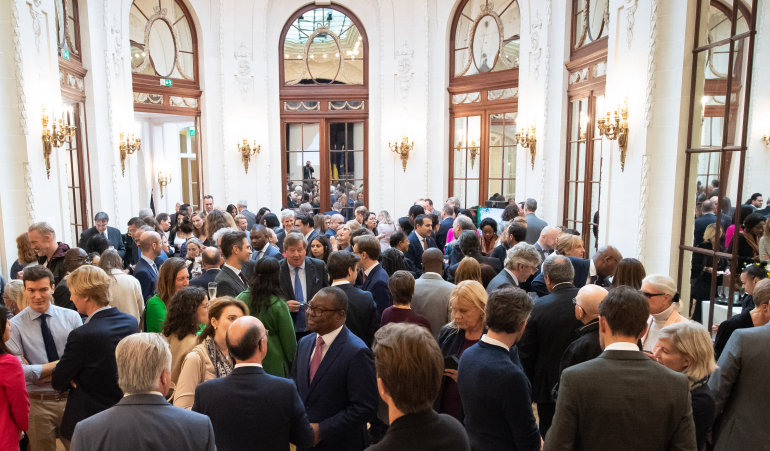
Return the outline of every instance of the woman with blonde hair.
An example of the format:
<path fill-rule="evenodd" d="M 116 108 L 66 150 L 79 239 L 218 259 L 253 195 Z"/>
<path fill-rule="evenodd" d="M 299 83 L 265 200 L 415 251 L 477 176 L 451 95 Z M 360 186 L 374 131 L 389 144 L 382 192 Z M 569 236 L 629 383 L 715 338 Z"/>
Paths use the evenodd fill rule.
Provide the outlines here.
<path fill-rule="evenodd" d="M 208 310 L 208 321 L 204 329 L 197 338 L 197 346 L 187 354 L 182 363 L 174 395 L 173 404 L 178 407 L 190 409 L 194 402 L 195 388 L 202 383 L 213 379 L 229 375 L 235 365 L 229 355 L 226 340 L 227 331 L 232 323 L 238 318 L 249 315 L 249 310 L 244 302 L 228 297 L 220 297 L 212 300 Z"/>
<path fill-rule="evenodd" d="M 704 449 L 706 438 L 714 421 L 715 415 L 715 398 L 707 383 L 710 375 L 717 369 L 710 335 L 703 325 L 692 322 L 672 324 L 661 329 L 654 349 L 653 358 L 661 364 L 674 371 L 682 373 L 687 376 L 690 383 L 690 389 L 693 418 L 695 425 L 697 450 Z"/>
<path fill-rule="evenodd" d="M 10 271 L 10 277 L 14 280 L 19 278 L 17 274 L 27 266 L 37 264 L 37 257 L 30 244 L 28 231 L 16 237 L 17 251 L 17 260 L 12 265 Z"/>
<path fill-rule="evenodd" d="M 481 267 L 478 261 L 470 257 L 464 257 L 456 269 L 454 277 L 454 283 L 458 284 L 463 281 L 468 280 L 474 280 L 482 284 L 482 276 Z"/>
<path fill-rule="evenodd" d="M 558 236 L 557 242 L 556 253 L 563 256 L 584 258 L 585 251 L 583 241 L 580 237 L 567 233 L 563 233 Z"/>
<path fill-rule="evenodd" d="M 396 225 L 393 221 L 388 211 L 382 209 L 377 218 L 378 222 L 377 229 L 378 233 L 377 238 L 380 241 L 381 251 L 384 251 L 390 248 L 390 238 L 397 230 Z"/>
<path fill-rule="evenodd" d="M 208 237 L 212 235 L 207 232 L 207 225 L 206 221 L 207 215 L 205 211 L 198 211 L 192 215 L 193 235 L 201 241 L 205 245 L 209 245 Z"/>
<path fill-rule="evenodd" d="M 5 306 L 11 317 L 16 315 L 27 307 L 27 303 L 24 294 L 24 285 L 22 280 L 10 280 L 5 287 L 2 297 Z"/>
<path fill-rule="evenodd" d="M 649 354 L 653 351 L 656 342 L 661 329 L 672 324 L 683 322 L 689 322 L 689 319 L 681 315 L 679 311 L 681 307 L 680 302 L 680 296 L 677 290 L 676 283 L 671 277 L 660 274 L 655 274 L 645 277 L 642 282 L 641 293 L 647 298 L 650 309 L 650 316 L 648 320 L 648 327 L 645 334 L 641 339 L 644 351 Z"/>
<path fill-rule="evenodd" d="M 482 284 L 474 280 L 467 280 L 457 284 L 450 296 L 450 303 L 452 310 L 452 321 L 443 328 L 437 340 L 446 363 L 441 391 L 436 401 L 436 412 L 448 414 L 460 420 L 462 419 L 462 408 L 457 383 L 457 365 L 464 351 L 478 342 L 486 331 L 485 316 L 485 310 L 487 299 L 487 294 Z"/>

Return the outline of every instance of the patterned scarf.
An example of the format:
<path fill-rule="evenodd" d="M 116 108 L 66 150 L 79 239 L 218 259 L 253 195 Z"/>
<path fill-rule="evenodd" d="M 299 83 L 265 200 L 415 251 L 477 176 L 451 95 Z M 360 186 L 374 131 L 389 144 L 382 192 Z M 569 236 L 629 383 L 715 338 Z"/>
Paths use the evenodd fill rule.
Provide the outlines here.
<path fill-rule="evenodd" d="M 215 368 L 216 372 L 217 378 L 224 377 L 230 374 L 233 369 L 233 365 L 221 351 L 219 351 L 215 342 L 211 337 L 207 337 L 205 340 L 206 347 L 208 355 Z"/>

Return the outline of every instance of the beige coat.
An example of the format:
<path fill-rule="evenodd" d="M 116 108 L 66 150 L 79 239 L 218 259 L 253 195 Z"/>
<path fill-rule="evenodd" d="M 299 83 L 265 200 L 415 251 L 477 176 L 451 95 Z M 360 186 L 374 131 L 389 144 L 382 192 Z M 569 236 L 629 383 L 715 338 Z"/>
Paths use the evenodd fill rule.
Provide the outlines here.
<path fill-rule="evenodd" d="M 166 338 L 168 342 L 172 356 L 172 363 L 171 374 L 172 382 L 176 385 L 181 371 L 182 363 L 188 354 L 197 344 L 197 335 L 193 334 L 190 334 L 180 341 L 176 335 Z"/>
<path fill-rule="evenodd" d="M 216 378 L 216 374 L 214 366 L 209 357 L 204 342 L 194 348 L 187 355 L 182 363 L 181 370 L 176 386 L 173 404 L 178 407 L 184 408 L 190 410 L 194 401 L 195 388 L 202 383 Z"/>

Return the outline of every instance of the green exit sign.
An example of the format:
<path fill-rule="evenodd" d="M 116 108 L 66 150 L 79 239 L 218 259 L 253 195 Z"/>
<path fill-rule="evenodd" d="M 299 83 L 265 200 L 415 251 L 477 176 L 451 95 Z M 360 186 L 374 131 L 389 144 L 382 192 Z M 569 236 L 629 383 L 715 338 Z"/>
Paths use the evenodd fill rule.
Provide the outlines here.
<path fill-rule="evenodd" d="M 63 48 L 61 53 L 63 58 L 67 59 L 65 60 L 70 60 L 70 54 L 68 50 Z"/>
<path fill-rule="evenodd" d="M 170 79 L 160 79 L 160 86 L 172 87 L 172 80 Z"/>
<path fill-rule="evenodd" d="M 196 130 L 193 129 L 189 130 L 189 135 L 190 137 L 194 137 L 195 135 L 195 131 Z"/>

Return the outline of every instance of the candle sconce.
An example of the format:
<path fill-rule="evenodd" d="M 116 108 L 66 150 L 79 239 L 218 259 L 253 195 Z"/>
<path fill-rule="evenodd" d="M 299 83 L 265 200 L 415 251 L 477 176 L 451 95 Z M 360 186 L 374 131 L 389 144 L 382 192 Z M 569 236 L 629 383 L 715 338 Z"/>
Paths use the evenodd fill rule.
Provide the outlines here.
<path fill-rule="evenodd" d="M 161 199 L 164 197 L 164 192 L 163 188 L 169 184 L 172 180 L 172 178 L 170 174 L 168 174 L 164 176 L 162 171 L 158 173 L 158 184 L 160 185 Z"/>
<path fill-rule="evenodd" d="M 243 144 L 237 144 L 238 149 L 241 154 L 243 163 L 245 168 L 245 172 L 248 173 L 249 164 L 252 156 L 257 154 L 260 152 L 261 146 L 256 144 L 256 140 L 253 141 L 253 145 L 250 145 L 247 139 L 243 138 Z"/>
<path fill-rule="evenodd" d="M 388 143 L 390 150 L 394 152 L 400 156 L 402 162 L 403 168 L 403 172 L 405 172 L 409 155 L 409 153 L 413 150 L 414 142 L 410 144 L 407 136 L 404 136 L 400 145 L 397 141 L 394 143 Z"/>
<path fill-rule="evenodd" d="M 621 170 L 624 171 L 625 158 L 627 149 L 628 137 L 628 108 L 626 99 L 623 106 L 620 110 L 620 115 L 617 110 L 612 113 L 613 121 L 610 120 L 611 113 L 608 111 L 606 114 L 606 121 L 600 117 L 597 121 L 597 126 L 600 136 L 604 136 L 610 140 L 617 140 L 621 154 Z"/>
<path fill-rule="evenodd" d="M 55 119 L 51 119 L 51 128 L 48 127 L 49 117 L 46 113 L 46 109 L 42 107 L 42 138 L 47 177 L 50 178 L 50 157 L 53 147 L 59 148 L 63 145 L 72 141 L 76 127 L 63 124 L 63 118 L 58 120 L 58 127 Z M 70 123 L 72 109 L 68 107 L 64 108 L 69 114 L 68 118 Z"/>
<path fill-rule="evenodd" d="M 533 124 L 528 131 L 526 125 L 524 128 L 524 132 L 520 133 L 518 131 L 515 135 L 517 141 L 523 148 L 529 149 L 531 157 L 531 163 L 532 169 L 534 169 L 536 153 L 537 138 L 536 137 L 536 128 Z"/>
<path fill-rule="evenodd" d="M 475 165 L 475 158 L 479 155 L 480 151 L 480 147 L 477 146 L 476 141 L 472 139 L 470 145 L 467 150 L 468 150 L 470 155 L 471 161 L 471 169 L 473 169 Z M 459 140 L 455 149 L 457 152 L 461 151 L 463 147 L 463 139 Z"/>
<path fill-rule="evenodd" d="M 125 176 L 125 163 L 127 156 L 134 153 L 140 149 L 141 145 L 141 138 L 135 138 L 133 133 L 131 134 L 129 139 L 124 139 L 125 134 L 121 130 L 120 135 L 120 146 L 119 144 L 122 173 Z"/>

